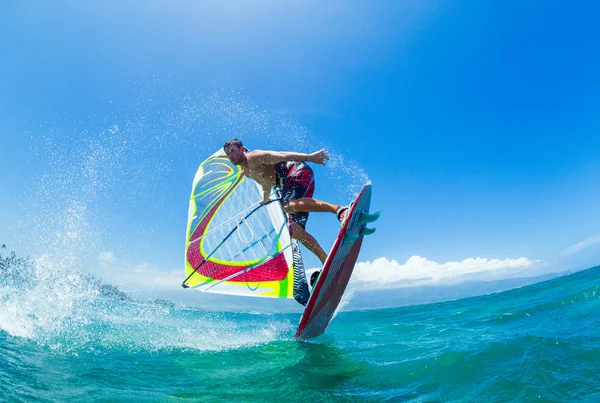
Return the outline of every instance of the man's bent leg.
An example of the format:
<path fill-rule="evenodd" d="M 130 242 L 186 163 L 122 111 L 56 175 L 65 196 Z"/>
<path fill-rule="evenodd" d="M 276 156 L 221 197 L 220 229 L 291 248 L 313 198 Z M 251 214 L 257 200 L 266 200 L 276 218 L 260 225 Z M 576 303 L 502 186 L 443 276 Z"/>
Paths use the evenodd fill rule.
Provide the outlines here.
<path fill-rule="evenodd" d="M 286 202 L 282 206 L 285 212 L 289 214 L 296 212 L 330 212 L 336 214 L 340 222 L 343 222 L 348 210 L 345 206 L 341 206 L 315 199 L 306 197 L 303 197 Z"/>
<path fill-rule="evenodd" d="M 292 236 L 293 238 L 298 240 L 306 247 L 318 257 L 324 265 L 327 255 L 313 236 L 309 234 L 306 230 L 299 225 L 295 224 L 293 229 Z"/>
<path fill-rule="evenodd" d="M 288 213 L 297 212 L 325 212 L 336 213 L 341 206 L 336 205 L 326 202 L 311 198 L 304 197 L 289 201 L 283 205 L 283 209 Z"/>

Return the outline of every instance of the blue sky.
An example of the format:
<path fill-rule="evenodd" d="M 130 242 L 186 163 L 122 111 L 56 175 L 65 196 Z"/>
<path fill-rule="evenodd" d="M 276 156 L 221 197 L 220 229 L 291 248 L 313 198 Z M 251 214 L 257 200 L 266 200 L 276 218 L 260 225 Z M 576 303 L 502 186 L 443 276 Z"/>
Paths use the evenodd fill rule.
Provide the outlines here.
<path fill-rule="evenodd" d="M 555 1 L 451 2 L 434 1 L 228 2 L 95 2 L 58 1 L 49 3 L 23 1 L 0 4 L 0 45 L 4 59 L 0 66 L 0 241 L 20 252 L 38 254 L 41 242 L 33 241 L 32 231 L 55 249 L 71 247 L 53 233 L 71 233 L 64 223 L 95 233 L 93 248 L 82 239 L 73 253 L 94 255 L 85 266 L 95 272 L 136 267 L 163 273 L 181 270 L 188 192 L 197 165 L 230 137 L 239 136 L 253 148 L 311 151 L 328 146 L 339 165 L 317 169 L 317 197 L 346 203 L 365 176 L 373 182 L 373 208 L 384 210 L 375 235 L 365 243 L 360 261 L 383 259 L 381 271 L 396 279 L 398 270 L 409 270 L 412 264 L 438 272 L 448 271 L 447 263 L 473 258 L 509 260 L 494 269 L 477 262 L 483 271 L 510 270 L 517 258 L 528 259 L 519 269 L 588 267 L 599 263 L 600 94 L 599 5 L 591 0 L 569 4 Z M 311 217 L 309 227 L 327 250 L 337 229 L 333 217 Z M 66 215 L 47 217 L 57 210 L 73 211 L 82 221 L 65 219 Z M 427 264 L 407 263 L 414 255 L 426 259 Z M 307 256 L 308 265 L 316 265 L 316 259 Z M 41 203 L 32 214 L 31 203 Z"/>

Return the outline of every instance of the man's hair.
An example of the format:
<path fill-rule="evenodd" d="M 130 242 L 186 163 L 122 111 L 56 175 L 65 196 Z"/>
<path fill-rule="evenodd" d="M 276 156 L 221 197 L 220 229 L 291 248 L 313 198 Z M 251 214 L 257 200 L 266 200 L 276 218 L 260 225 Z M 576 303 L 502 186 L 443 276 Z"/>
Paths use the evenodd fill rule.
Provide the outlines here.
<path fill-rule="evenodd" d="M 233 138 L 233 139 L 226 141 L 223 147 L 225 149 L 233 147 L 238 148 L 242 147 L 243 146 L 242 142 L 238 139 L 237 138 Z"/>

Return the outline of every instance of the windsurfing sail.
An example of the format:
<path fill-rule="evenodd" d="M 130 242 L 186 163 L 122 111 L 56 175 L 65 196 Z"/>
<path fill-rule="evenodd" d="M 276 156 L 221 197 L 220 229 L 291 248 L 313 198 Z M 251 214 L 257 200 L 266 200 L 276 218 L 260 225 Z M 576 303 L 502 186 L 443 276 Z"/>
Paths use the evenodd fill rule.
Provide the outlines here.
<path fill-rule="evenodd" d="M 294 262 L 287 221 L 279 203 L 275 201 L 262 206 L 263 189 L 254 181 L 246 177 L 240 167 L 232 164 L 221 149 L 200 164 L 194 179 L 189 205 L 185 254 L 186 258 L 185 269 L 187 278 L 182 285 L 206 292 L 262 297 L 293 298 L 294 274 Z"/>

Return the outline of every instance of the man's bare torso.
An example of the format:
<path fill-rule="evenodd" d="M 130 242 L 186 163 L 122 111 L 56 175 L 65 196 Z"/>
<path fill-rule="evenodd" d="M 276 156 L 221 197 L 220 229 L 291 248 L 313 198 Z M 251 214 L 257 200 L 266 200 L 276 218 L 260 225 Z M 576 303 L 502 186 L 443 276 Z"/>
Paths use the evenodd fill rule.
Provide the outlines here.
<path fill-rule="evenodd" d="M 263 188 L 266 187 L 276 186 L 276 164 L 271 164 L 263 163 L 260 158 L 253 157 L 253 152 L 249 152 L 246 156 L 247 156 L 247 161 L 244 167 L 244 174 L 259 183 Z"/>

